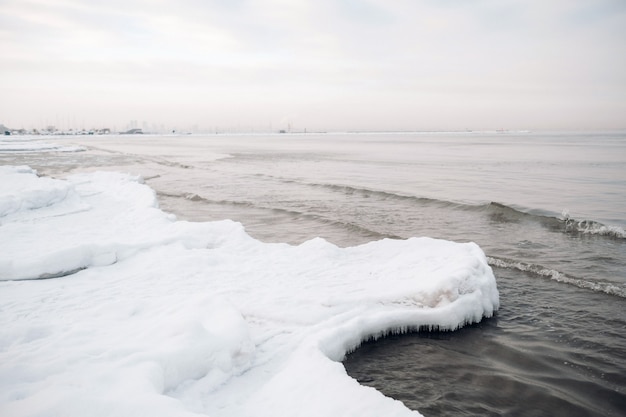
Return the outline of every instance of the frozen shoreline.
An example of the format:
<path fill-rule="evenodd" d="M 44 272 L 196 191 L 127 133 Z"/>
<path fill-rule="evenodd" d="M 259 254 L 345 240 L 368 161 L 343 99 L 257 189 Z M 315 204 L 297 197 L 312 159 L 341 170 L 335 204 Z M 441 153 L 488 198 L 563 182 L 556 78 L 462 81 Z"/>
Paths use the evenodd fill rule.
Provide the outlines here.
<path fill-rule="evenodd" d="M 0 360 L 0 412 L 11 416 L 60 415 L 193 415 L 201 414 L 230 416 L 259 415 L 416 415 L 402 404 L 350 379 L 339 361 L 367 338 L 424 327 L 452 329 L 492 316 L 500 304 L 495 279 L 479 246 L 432 239 L 383 240 L 343 249 L 317 238 L 297 246 L 263 243 L 248 236 L 240 224 L 229 221 L 197 223 L 179 221 L 158 209 L 154 192 L 137 177 L 114 173 L 80 174 L 61 180 L 39 177 L 27 167 L 3 167 L 0 171 L 0 278 L 0 301 L 3 306 Z M 37 279 L 76 271 L 66 277 L 44 280 Z"/>

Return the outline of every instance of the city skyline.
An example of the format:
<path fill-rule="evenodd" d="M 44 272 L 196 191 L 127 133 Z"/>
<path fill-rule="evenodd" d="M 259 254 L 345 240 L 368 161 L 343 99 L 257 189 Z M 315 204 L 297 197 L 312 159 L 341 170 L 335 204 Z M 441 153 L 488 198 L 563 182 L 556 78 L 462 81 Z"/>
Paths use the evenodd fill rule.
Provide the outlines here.
<path fill-rule="evenodd" d="M 626 128 L 626 3 L 617 0 L 499 1 L 370 1 L 338 0 L 182 1 L 174 3 L 131 0 L 93 4 L 86 0 L 2 0 L 0 38 L 0 123 L 13 128 L 38 128 L 49 125 L 88 129 L 108 127 L 120 130 L 133 120 L 172 129 L 196 126 L 201 130 L 236 128 L 255 130 L 355 130 L 562 129 L 611 129 Z"/>

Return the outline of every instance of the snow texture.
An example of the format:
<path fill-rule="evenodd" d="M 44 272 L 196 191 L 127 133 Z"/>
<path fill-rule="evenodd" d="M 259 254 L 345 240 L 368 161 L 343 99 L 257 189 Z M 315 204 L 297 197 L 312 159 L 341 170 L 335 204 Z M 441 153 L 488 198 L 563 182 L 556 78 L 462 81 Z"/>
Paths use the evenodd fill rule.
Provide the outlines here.
<path fill-rule="evenodd" d="M 263 243 L 250 237 L 239 223 L 228 221 L 197 223 L 180 221 L 158 209 L 155 193 L 137 177 L 105 172 L 77 175 L 61 180 L 39 177 L 29 167 L 0 167 L 0 416 L 199 416 L 406 416 L 419 414 L 349 377 L 340 361 L 364 340 L 423 327 L 453 330 L 492 315 L 500 304 L 495 278 L 480 247 L 472 243 L 463 244 L 427 238 L 377 241 L 355 247 L 339 248 L 320 238 L 297 245 Z"/>

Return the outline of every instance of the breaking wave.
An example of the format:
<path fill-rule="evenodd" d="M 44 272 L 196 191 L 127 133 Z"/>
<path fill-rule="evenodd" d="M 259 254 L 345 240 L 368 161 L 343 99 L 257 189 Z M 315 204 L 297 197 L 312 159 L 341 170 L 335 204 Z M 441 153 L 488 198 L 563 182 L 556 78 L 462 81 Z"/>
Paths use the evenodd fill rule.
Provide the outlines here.
<path fill-rule="evenodd" d="M 512 223 L 524 221 L 530 221 L 539 223 L 552 230 L 567 233 L 599 236 L 618 239 L 626 239 L 626 230 L 618 226 L 608 225 L 592 220 L 577 220 L 570 217 L 566 212 L 559 216 L 541 210 L 517 208 L 497 202 L 490 202 L 479 204 L 473 204 L 406 195 L 387 191 L 382 191 L 346 185 L 311 183 L 305 183 L 309 187 L 322 188 L 346 195 L 359 195 L 365 198 L 377 198 L 381 200 L 398 200 L 414 202 L 415 204 L 469 211 L 482 212 L 487 214 L 492 221 L 506 223 Z M 284 182 L 297 182 L 292 180 L 284 180 Z"/>
<path fill-rule="evenodd" d="M 626 239 L 626 231 L 622 228 L 615 226 L 608 226 L 598 222 L 590 220 L 578 220 L 571 218 L 567 213 L 563 213 L 563 221 L 566 231 L 572 233 L 577 233 L 595 235 L 606 236 L 621 239 Z"/>
<path fill-rule="evenodd" d="M 602 292 L 607 294 L 626 298 L 626 288 L 613 283 L 596 281 L 589 281 L 582 279 L 573 277 L 559 271 L 545 267 L 541 265 L 529 263 L 498 257 L 488 256 L 488 262 L 490 266 L 499 268 L 510 269 L 532 274 L 538 277 L 547 278 L 562 283 L 573 285 L 579 288 L 591 290 L 597 292 Z"/>

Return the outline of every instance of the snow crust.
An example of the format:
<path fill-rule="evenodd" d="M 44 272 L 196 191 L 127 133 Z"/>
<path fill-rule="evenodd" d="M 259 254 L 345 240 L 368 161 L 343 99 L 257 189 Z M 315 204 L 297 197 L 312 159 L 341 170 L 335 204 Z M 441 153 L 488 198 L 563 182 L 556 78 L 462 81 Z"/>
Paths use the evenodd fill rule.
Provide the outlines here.
<path fill-rule="evenodd" d="M 452 330 L 492 315 L 500 304 L 495 278 L 480 247 L 472 243 L 462 244 L 427 238 L 376 241 L 356 247 L 339 248 L 320 238 L 296 245 L 262 243 L 250 237 L 239 223 L 228 221 L 197 223 L 180 221 L 158 209 L 155 193 L 137 177 L 105 172 L 77 175 L 61 180 L 39 177 L 29 167 L 0 167 L 0 415 L 7 416 L 281 416 L 404 416 L 420 414 L 349 377 L 340 361 L 366 339 L 426 326 Z"/>

